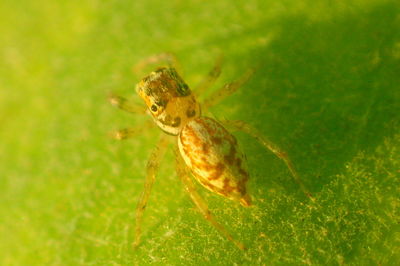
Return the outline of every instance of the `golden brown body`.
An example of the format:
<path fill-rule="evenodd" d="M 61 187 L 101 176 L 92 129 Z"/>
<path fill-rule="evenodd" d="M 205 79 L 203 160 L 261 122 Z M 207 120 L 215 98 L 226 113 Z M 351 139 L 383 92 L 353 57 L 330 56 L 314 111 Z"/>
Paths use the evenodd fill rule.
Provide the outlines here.
<path fill-rule="evenodd" d="M 195 177 L 204 187 L 213 192 L 233 200 L 239 201 L 245 206 L 250 206 L 250 198 L 247 194 L 246 183 L 249 177 L 246 167 L 245 157 L 239 149 L 235 137 L 231 134 L 220 124 L 213 119 L 206 117 L 197 117 L 186 124 L 179 135 L 178 140 L 178 144 L 180 152 L 185 162 Z"/>

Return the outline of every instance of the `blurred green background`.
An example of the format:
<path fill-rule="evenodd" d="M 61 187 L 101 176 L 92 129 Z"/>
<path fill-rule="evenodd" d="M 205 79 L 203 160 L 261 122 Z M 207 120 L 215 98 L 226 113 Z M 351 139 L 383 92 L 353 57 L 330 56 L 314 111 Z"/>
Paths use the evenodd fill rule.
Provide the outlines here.
<path fill-rule="evenodd" d="M 93 0 L 51 1 L 1 0 L 0 8 L 0 265 L 214 265 L 327 264 L 394 265 L 400 263 L 399 207 L 400 143 L 400 5 L 398 1 L 372 0 L 323 1 L 293 0 L 204 1 L 194 0 L 149 1 Z M 247 209 L 198 187 L 220 222 L 249 248 L 246 252 L 240 251 L 216 232 L 195 209 L 174 171 L 174 160 L 171 149 L 164 159 L 144 219 L 142 244 L 136 251 L 132 250 L 135 205 L 142 189 L 147 159 L 161 132 L 155 128 L 131 140 L 119 142 L 107 138 L 108 131 L 131 126 L 140 127 L 147 118 L 139 115 L 130 115 L 111 107 L 105 98 L 111 92 L 139 101 L 132 90 L 141 77 L 132 72 L 132 66 L 148 56 L 166 51 L 174 52 L 181 61 L 186 81 L 193 87 L 207 73 L 220 52 L 225 58 L 222 76 L 212 90 L 239 77 L 249 67 L 260 65 L 260 69 L 241 90 L 212 109 L 212 114 L 219 118 L 241 119 L 256 127 L 289 153 L 304 182 L 318 200 L 314 204 L 304 197 L 282 162 L 245 134 L 235 133 L 247 156 L 251 179 L 248 185 L 256 206 Z"/>

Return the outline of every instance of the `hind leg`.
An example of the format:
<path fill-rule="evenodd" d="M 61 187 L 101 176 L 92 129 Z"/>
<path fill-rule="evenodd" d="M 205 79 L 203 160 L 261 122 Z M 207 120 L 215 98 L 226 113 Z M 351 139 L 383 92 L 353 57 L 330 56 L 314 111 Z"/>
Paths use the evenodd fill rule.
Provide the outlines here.
<path fill-rule="evenodd" d="M 242 121 L 236 120 L 231 120 L 229 121 L 222 121 L 223 124 L 246 133 L 254 138 L 262 145 L 273 153 L 285 163 L 291 173 L 294 180 L 300 187 L 304 194 L 308 197 L 313 201 L 315 200 L 311 193 L 307 190 L 300 178 L 296 170 L 295 169 L 293 164 L 286 152 L 284 151 L 259 132 L 259 131 L 252 127 L 248 124 Z"/>
<path fill-rule="evenodd" d="M 215 228 L 230 241 L 234 243 L 238 248 L 244 250 L 245 246 L 241 243 L 233 238 L 231 234 L 220 224 L 216 220 L 214 216 L 208 208 L 207 203 L 203 199 L 198 193 L 192 180 L 188 173 L 187 168 L 180 154 L 178 149 L 174 152 L 176 153 L 177 163 L 176 162 L 177 171 L 178 175 L 182 181 L 185 187 L 185 189 L 196 206 L 200 212 L 213 226 Z"/>

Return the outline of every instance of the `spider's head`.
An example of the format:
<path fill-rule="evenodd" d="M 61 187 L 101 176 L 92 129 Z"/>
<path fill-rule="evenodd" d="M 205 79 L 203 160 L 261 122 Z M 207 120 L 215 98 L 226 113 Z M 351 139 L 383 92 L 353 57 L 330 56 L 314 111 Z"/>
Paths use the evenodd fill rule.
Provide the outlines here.
<path fill-rule="evenodd" d="M 164 68 L 159 68 L 143 79 L 137 84 L 136 91 L 145 102 L 148 108 L 148 111 L 152 116 L 157 125 L 164 131 L 173 135 L 178 135 L 185 124 L 190 120 L 200 115 L 200 107 L 188 86 L 178 74 L 174 68 Z"/>

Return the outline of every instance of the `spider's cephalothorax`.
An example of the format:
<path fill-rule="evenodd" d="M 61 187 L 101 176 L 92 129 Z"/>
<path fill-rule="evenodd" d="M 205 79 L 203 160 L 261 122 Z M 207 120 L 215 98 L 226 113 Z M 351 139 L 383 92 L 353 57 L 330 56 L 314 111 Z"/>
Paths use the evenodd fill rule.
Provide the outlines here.
<path fill-rule="evenodd" d="M 159 68 L 148 76 L 142 79 L 136 87 L 136 91 L 143 99 L 147 105 L 148 109 L 157 125 L 165 132 L 174 135 L 178 135 L 186 123 L 190 120 L 200 115 L 200 107 L 188 86 L 182 79 L 174 68 L 164 68 Z"/>

